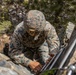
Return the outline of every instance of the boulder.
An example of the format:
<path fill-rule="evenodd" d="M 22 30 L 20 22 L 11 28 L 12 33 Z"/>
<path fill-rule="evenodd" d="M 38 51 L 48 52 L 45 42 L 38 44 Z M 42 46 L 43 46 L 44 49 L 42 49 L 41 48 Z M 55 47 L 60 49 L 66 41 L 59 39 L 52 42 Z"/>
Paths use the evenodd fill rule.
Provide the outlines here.
<path fill-rule="evenodd" d="M 10 58 L 4 55 L 5 55 L 0 53 L 0 68 L 2 68 L 2 69 L 0 69 L 0 75 L 32 75 L 28 69 L 29 69 L 19 64 L 18 65 L 14 63 L 10 59 Z M 5 70 L 5 73 L 4 73 Z M 8 72 L 8 71 L 10 71 Z M 6 73 L 6 74 L 5 74 Z M 8 73 L 9 73 L 9 74 Z"/>
<path fill-rule="evenodd" d="M 0 75 L 18 75 L 16 72 L 8 68 L 2 67 L 0 67 Z"/>
<path fill-rule="evenodd" d="M 4 60 L 8 60 L 7 61 L 11 59 L 5 55 L 1 53 L 0 54 L 0 61 Z"/>

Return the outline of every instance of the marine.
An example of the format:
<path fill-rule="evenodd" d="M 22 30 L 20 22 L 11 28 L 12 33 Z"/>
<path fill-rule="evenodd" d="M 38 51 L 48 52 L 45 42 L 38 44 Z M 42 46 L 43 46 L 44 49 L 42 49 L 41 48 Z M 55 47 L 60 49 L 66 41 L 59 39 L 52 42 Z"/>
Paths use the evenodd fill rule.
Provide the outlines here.
<path fill-rule="evenodd" d="M 11 40 L 9 46 L 9 54 L 10 58 L 14 60 L 14 62 L 18 64 L 23 64 L 21 65 L 25 66 L 27 75 L 35 75 L 33 74 L 39 72 L 42 67 L 47 61 L 50 57 L 50 54 L 55 54 L 53 55 L 58 54 L 56 53 L 60 50 L 59 49 L 60 44 L 59 39 L 57 35 L 56 31 L 53 25 L 47 21 L 46 20 L 44 15 L 41 11 L 35 10 L 30 10 L 24 17 L 23 21 L 17 25 L 16 29 L 15 29 L 13 34 L 11 38 Z"/>

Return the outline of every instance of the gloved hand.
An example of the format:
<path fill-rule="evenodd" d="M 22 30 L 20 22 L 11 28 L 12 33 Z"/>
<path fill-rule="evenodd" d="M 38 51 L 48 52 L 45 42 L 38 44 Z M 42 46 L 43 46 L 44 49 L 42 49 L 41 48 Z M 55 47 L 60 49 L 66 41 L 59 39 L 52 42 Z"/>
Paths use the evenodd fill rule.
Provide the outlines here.
<path fill-rule="evenodd" d="M 54 54 L 50 54 L 49 53 L 50 57 L 50 58 L 46 61 L 47 65 L 54 56 Z"/>
<path fill-rule="evenodd" d="M 29 65 L 30 68 L 36 73 L 40 71 L 42 67 L 42 66 L 39 62 L 35 61 L 31 61 Z"/>

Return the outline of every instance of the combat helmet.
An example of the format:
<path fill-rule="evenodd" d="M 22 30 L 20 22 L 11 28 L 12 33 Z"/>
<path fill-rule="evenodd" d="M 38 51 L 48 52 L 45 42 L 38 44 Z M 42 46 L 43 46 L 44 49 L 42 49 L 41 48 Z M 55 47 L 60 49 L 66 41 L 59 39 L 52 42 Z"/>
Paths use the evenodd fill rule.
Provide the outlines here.
<path fill-rule="evenodd" d="M 35 29 L 35 31 L 39 31 L 39 32 L 43 31 L 46 25 L 46 22 L 45 17 L 42 12 L 41 12 L 37 10 L 30 10 L 27 14 L 25 19 L 24 20 L 24 25 L 27 31 L 30 29 Z"/>

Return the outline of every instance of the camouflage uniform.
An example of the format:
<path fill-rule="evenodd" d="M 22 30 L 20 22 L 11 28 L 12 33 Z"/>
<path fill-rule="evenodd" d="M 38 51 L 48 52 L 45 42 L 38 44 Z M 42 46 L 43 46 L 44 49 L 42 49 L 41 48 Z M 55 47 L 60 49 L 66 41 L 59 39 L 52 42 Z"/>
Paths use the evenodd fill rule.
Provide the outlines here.
<path fill-rule="evenodd" d="M 27 65 L 31 62 L 29 61 L 32 61 L 35 53 L 37 53 L 37 56 L 38 54 L 40 59 L 38 61 L 42 64 L 44 64 L 49 57 L 49 53 L 51 53 L 52 51 L 52 54 L 54 49 L 55 53 L 57 53 L 59 46 L 60 42 L 59 44 L 59 40 L 54 27 L 47 21 L 46 21 L 44 16 L 40 11 L 34 10 L 32 10 L 28 12 L 26 17 L 23 22 L 20 23 L 16 28 L 12 36 L 10 44 L 9 54 L 11 58 L 15 60 L 16 63 L 19 63 L 25 65 L 27 67 L 29 66 Z M 27 33 L 28 29 L 33 27 L 34 26 L 36 30 L 36 31 L 40 31 L 40 33 L 36 36 L 35 37 L 31 36 Z M 31 11 L 31 15 L 30 13 Z"/>

